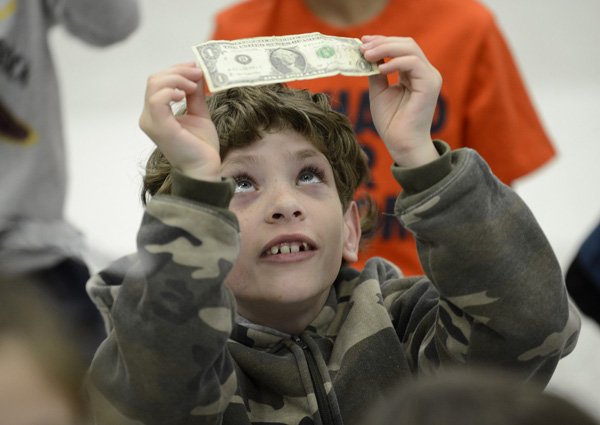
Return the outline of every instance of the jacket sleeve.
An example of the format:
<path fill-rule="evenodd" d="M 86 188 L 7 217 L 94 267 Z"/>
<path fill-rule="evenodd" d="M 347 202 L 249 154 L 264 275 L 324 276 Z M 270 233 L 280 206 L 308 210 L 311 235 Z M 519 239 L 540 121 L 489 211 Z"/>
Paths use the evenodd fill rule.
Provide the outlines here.
<path fill-rule="evenodd" d="M 422 373 L 430 371 L 445 363 L 486 363 L 513 369 L 525 376 L 547 384 L 559 359 L 574 348 L 580 327 L 579 317 L 568 300 L 560 266 L 546 238 L 531 212 L 517 194 L 498 180 L 478 154 L 468 148 L 451 152 L 445 144 L 436 141 L 436 146 L 443 155 L 440 159 L 419 169 L 392 169 L 404 189 L 396 204 L 396 213 L 402 223 L 415 234 L 420 259 L 426 274 L 423 284 L 415 284 L 398 299 L 394 308 L 397 312 L 404 307 L 401 336 L 407 346 L 412 367 Z"/>
<path fill-rule="evenodd" d="M 220 424 L 223 412 L 233 396 L 237 386 L 233 363 L 226 345 L 234 322 L 234 298 L 223 284 L 224 278 L 230 269 L 239 249 L 238 226 L 234 215 L 226 209 L 233 190 L 230 182 L 216 183 L 186 180 L 182 191 L 177 182 L 186 178 L 175 175 L 173 186 L 174 196 L 158 195 L 148 203 L 137 238 L 138 254 L 118 262 L 113 267 L 92 278 L 88 284 L 88 291 L 108 320 L 109 334 L 98 350 L 90 368 L 88 386 L 95 424 L 119 423 L 152 424 Z M 191 197 L 183 197 L 188 189 Z"/>
<path fill-rule="evenodd" d="M 81 39 L 86 42 L 98 46 L 107 46 L 123 40 L 129 36 L 139 26 L 140 16 L 138 0 L 45 0 L 46 10 L 51 22 L 63 25 L 70 34 Z"/>

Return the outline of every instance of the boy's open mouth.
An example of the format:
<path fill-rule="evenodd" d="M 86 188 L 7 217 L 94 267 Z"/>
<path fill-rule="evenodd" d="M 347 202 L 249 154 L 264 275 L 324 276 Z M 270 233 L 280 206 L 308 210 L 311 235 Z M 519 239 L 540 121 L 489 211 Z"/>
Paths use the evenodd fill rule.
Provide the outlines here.
<path fill-rule="evenodd" d="M 269 256 L 281 254 L 286 254 L 302 252 L 314 249 L 306 242 L 292 241 L 294 242 L 285 242 L 276 244 L 272 246 L 263 252 L 263 256 Z"/>

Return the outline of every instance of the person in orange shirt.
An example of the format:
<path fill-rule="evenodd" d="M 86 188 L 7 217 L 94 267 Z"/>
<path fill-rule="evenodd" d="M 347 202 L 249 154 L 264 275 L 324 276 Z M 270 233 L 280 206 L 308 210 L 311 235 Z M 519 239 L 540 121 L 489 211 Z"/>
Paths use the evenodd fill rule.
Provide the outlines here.
<path fill-rule="evenodd" d="M 469 147 L 478 151 L 498 177 L 507 184 L 539 168 L 555 155 L 555 151 L 536 113 L 510 51 L 490 11 L 474 0 L 303 0 L 245 0 L 221 11 L 215 18 L 215 28 L 212 38 L 229 40 L 247 37 L 296 34 L 311 32 L 358 38 L 365 34 L 375 34 L 413 37 L 433 64 L 441 72 L 444 81 L 431 131 L 432 137 L 446 140 L 452 148 Z M 368 194 L 376 201 L 381 214 L 376 233 L 360 255 L 356 267 L 362 267 L 367 258 L 375 255 L 384 257 L 400 266 L 405 275 L 422 274 L 413 236 L 392 216 L 398 185 L 390 176 L 391 159 L 374 128 L 370 113 L 367 79 L 336 76 L 327 78 L 291 82 L 290 86 L 329 94 L 336 109 L 348 115 L 353 124 L 356 134 L 369 158 L 371 180 L 357 197 Z"/>

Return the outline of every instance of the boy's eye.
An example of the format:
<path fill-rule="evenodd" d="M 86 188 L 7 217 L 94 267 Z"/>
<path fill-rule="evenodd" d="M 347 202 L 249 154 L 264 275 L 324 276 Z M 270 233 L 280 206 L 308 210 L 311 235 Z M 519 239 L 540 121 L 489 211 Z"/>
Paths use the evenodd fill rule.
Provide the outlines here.
<path fill-rule="evenodd" d="M 250 192 L 255 190 L 255 185 L 253 180 L 250 176 L 246 175 L 239 175 L 234 177 L 234 181 L 236 182 L 235 193 L 241 193 Z"/>
<path fill-rule="evenodd" d="M 324 172 L 319 169 L 313 167 L 304 168 L 300 173 L 298 177 L 298 184 L 310 184 L 319 183 L 323 182 L 324 178 Z"/>

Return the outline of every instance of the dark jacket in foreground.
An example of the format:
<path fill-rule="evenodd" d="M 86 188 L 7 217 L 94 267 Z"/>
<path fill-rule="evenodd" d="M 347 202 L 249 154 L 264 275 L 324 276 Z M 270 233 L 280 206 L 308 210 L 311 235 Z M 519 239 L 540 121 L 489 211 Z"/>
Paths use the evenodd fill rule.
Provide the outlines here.
<path fill-rule="evenodd" d="M 431 164 L 413 170 L 392 169 L 405 191 L 397 200 L 396 215 L 416 235 L 420 258 L 428 276 L 405 278 L 390 262 L 374 257 L 361 272 L 343 267 L 320 314 L 301 335 L 289 336 L 236 319 L 233 295 L 221 284 L 239 250 L 237 218 L 227 208 L 233 187 L 227 183 L 197 182 L 175 174 L 174 196 L 156 196 L 148 205 L 138 237 L 138 254 L 119 261 L 90 280 L 87 288 L 106 318 L 109 336 L 98 351 L 90 371 L 90 386 L 96 424 L 190 425 L 195 424 L 356 424 L 370 403 L 380 398 L 392 384 L 417 374 L 426 374 L 445 364 L 491 363 L 519 371 L 524 377 L 548 382 L 560 357 L 573 350 L 578 334 L 579 318 L 569 306 L 559 265 L 546 239 L 528 208 L 512 190 L 498 181 L 475 151 L 466 149 L 450 152 L 444 144 L 436 143 L 443 156 Z"/>

